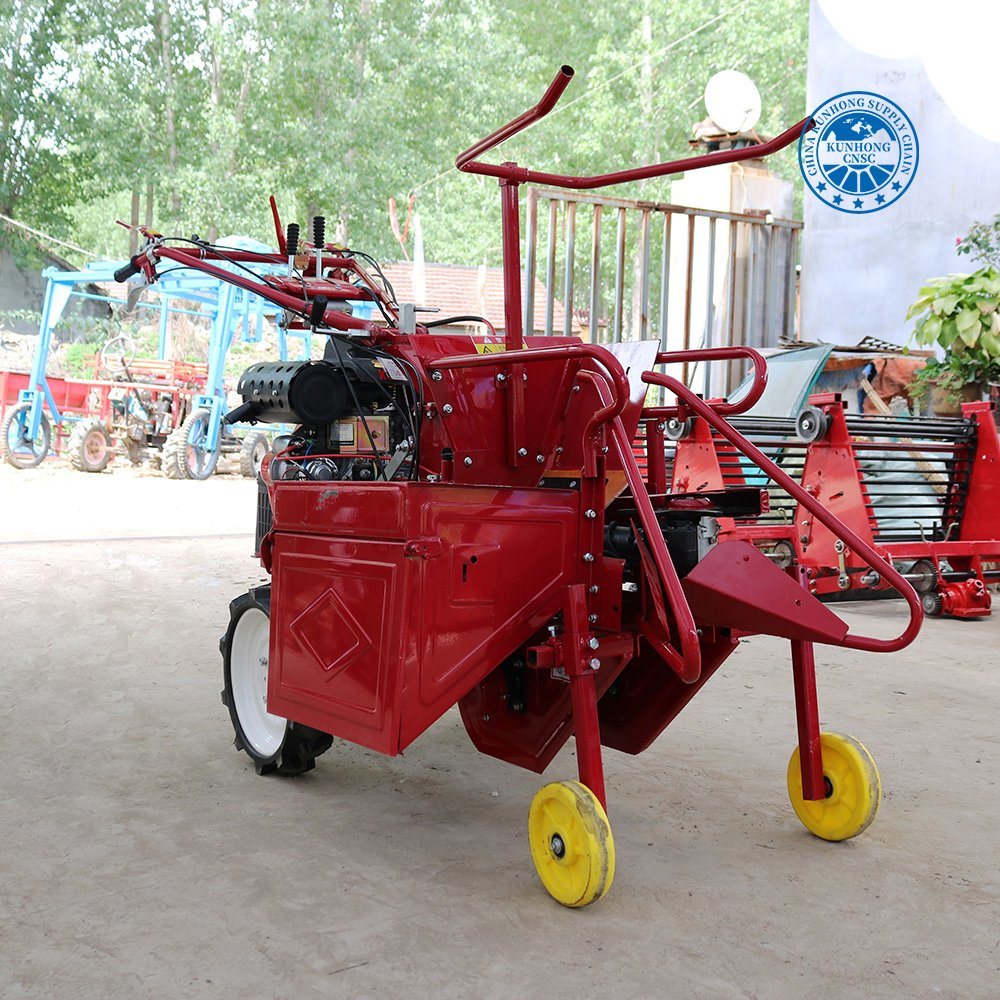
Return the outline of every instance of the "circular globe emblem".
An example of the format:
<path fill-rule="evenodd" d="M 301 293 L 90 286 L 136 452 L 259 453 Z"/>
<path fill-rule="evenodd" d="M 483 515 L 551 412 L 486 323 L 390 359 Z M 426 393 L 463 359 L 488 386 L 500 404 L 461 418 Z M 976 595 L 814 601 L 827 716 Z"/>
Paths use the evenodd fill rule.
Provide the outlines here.
<path fill-rule="evenodd" d="M 852 214 L 865 214 L 886 208 L 904 194 L 916 173 L 919 151 L 917 136 L 911 120 L 894 101 L 869 92 L 855 91 L 838 95 L 821 104 L 810 117 L 814 127 L 805 126 L 799 141 L 799 164 L 805 182 L 814 195 L 832 208 Z"/>

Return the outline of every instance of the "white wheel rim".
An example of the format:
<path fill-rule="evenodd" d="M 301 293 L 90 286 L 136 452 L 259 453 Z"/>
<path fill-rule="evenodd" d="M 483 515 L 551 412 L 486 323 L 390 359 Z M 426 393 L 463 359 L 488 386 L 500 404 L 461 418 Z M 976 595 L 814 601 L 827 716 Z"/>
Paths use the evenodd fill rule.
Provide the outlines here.
<path fill-rule="evenodd" d="M 269 618 L 260 608 L 249 608 L 239 619 L 234 630 L 230 654 L 230 676 L 235 709 L 243 735 L 253 751 L 261 757 L 270 757 L 277 753 L 283 743 L 287 724 L 286 719 L 270 714 L 266 708 L 269 637 Z"/>

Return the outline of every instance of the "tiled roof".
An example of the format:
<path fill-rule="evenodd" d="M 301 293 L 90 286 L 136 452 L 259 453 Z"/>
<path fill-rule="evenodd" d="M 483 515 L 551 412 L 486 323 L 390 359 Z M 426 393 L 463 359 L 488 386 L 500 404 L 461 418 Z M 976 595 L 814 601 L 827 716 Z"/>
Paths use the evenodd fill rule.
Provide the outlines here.
<path fill-rule="evenodd" d="M 497 267 L 457 265 L 430 263 L 424 265 L 426 295 L 416 295 L 413 278 L 414 267 L 413 262 L 384 263 L 381 268 L 394 287 L 398 301 L 440 308 L 440 313 L 434 315 L 422 314 L 422 318 L 443 318 L 453 315 L 482 315 L 499 330 L 505 328 L 502 269 Z M 541 281 L 536 278 L 534 302 L 534 330 L 540 333 L 545 329 L 545 288 Z M 559 335 L 563 330 L 564 312 L 562 303 L 556 300 L 553 305 L 553 329 Z"/>

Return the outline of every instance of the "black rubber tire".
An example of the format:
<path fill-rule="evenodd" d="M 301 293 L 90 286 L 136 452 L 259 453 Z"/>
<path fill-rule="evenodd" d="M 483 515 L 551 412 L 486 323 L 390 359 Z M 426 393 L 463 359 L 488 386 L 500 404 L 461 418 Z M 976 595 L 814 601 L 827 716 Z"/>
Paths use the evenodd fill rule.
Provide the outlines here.
<path fill-rule="evenodd" d="M 17 451 L 12 448 L 9 438 L 12 426 L 20 414 L 29 412 L 31 403 L 23 402 L 9 408 L 0 427 L 0 452 L 7 463 L 18 469 L 26 469 L 38 466 L 44 459 L 48 453 L 51 441 L 51 429 L 47 416 L 42 412 L 40 425 L 41 443 L 37 452 L 32 443 L 32 452 L 26 454 L 22 451 Z"/>
<path fill-rule="evenodd" d="M 244 477 L 256 479 L 262 459 L 270 448 L 270 440 L 265 432 L 257 431 L 250 431 L 242 440 L 240 447 L 240 472 Z"/>
<path fill-rule="evenodd" d="M 114 445 L 110 435 L 102 422 L 98 419 L 83 419 L 76 424 L 67 441 L 66 452 L 73 468 L 78 471 L 90 473 L 101 473 L 113 459 Z M 88 453 L 88 449 L 91 445 L 100 449 L 98 456 Z"/>
<path fill-rule="evenodd" d="M 316 758 L 331 747 L 333 739 L 331 735 L 290 721 L 286 723 L 284 738 L 277 752 L 266 757 L 257 753 L 243 732 L 233 695 L 231 671 L 231 653 L 234 634 L 240 618 L 250 609 L 257 608 L 269 618 L 270 604 L 270 585 L 253 589 L 233 600 L 230 605 L 230 625 L 220 641 L 220 649 L 223 659 L 223 681 L 222 700 L 228 709 L 235 736 L 234 743 L 235 749 L 245 751 L 253 762 L 258 775 L 275 774 L 288 777 L 300 775 L 314 768 Z"/>
<path fill-rule="evenodd" d="M 168 479 L 177 480 L 186 478 L 180 466 L 179 456 L 184 446 L 183 425 L 174 429 L 167 437 L 162 450 L 160 468 Z"/>
<path fill-rule="evenodd" d="M 180 446 L 177 452 L 176 462 L 182 478 L 192 480 L 206 480 L 216 471 L 219 455 L 218 447 L 214 452 L 201 452 L 205 457 L 204 464 L 197 469 L 192 468 L 189 455 L 189 438 L 197 425 L 210 419 L 210 411 L 204 407 L 193 411 L 188 415 L 175 433 L 180 432 Z"/>

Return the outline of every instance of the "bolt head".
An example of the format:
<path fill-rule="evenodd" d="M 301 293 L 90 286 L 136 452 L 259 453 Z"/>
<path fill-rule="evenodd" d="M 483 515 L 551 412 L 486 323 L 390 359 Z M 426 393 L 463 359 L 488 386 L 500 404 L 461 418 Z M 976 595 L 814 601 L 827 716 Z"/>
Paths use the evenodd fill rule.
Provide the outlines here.
<path fill-rule="evenodd" d="M 589 593 L 593 594 L 597 594 L 600 589 L 598 585 L 591 585 L 589 588 Z"/>
<path fill-rule="evenodd" d="M 588 621 L 592 624 L 598 623 L 599 617 L 597 613 L 593 613 L 588 616 Z"/>
<path fill-rule="evenodd" d="M 587 646 L 591 649 L 596 650 L 600 648 L 600 640 L 596 636 L 592 636 L 587 642 Z"/>
<path fill-rule="evenodd" d="M 588 665 L 590 669 L 595 671 L 599 669 L 601 665 L 600 659 L 596 658 L 592 658 L 588 661 Z"/>
<path fill-rule="evenodd" d="M 526 457 L 528 453 L 526 448 L 521 447 L 523 448 L 519 448 L 517 453 L 519 457 Z"/>
<path fill-rule="evenodd" d="M 592 509 L 587 509 L 584 516 L 588 519 L 593 519 L 597 517 L 596 511 Z"/>
<path fill-rule="evenodd" d="M 445 414 L 449 414 L 453 412 L 453 408 L 451 404 L 444 404 L 442 407 L 442 412 Z"/>
<path fill-rule="evenodd" d="M 499 382 L 505 382 L 507 377 L 505 373 L 501 372 L 496 375 L 496 380 Z"/>
<path fill-rule="evenodd" d="M 545 456 L 542 454 L 536 454 L 536 462 L 540 464 L 544 464 L 545 460 Z"/>
<path fill-rule="evenodd" d="M 465 466 L 470 466 L 473 464 L 473 460 L 471 456 L 466 456 L 463 461 Z"/>
<path fill-rule="evenodd" d="M 588 552 L 583 555 L 583 561 L 587 563 L 594 563 L 594 558 L 593 554 Z"/>
<path fill-rule="evenodd" d="M 443 376 L 442 372 L 438 370 L 434 370 L 431 374 L 431 380 L 438 382 L 442 380 Z"/>

